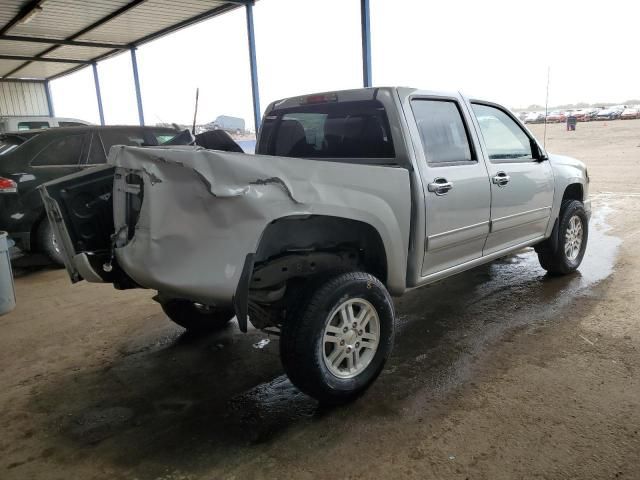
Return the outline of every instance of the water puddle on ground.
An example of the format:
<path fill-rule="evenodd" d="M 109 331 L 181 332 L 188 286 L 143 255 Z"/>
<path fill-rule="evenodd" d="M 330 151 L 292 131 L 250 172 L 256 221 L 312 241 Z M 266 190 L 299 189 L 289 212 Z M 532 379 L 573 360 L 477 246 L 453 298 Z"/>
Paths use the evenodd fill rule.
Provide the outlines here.
<path fill-rule="evenodd" d="M 557 277 L 549 276 L 541 267 L 534 249 L 529 247 L 515 254 L 450 278 L 436 284 L 412 291 L 397 301 L 398 333 L 394 355 L 383 375 L 386 388 L 402 397 L 417 389 L 431 389 L 434 394 L 441 394 L 469 378 L 470 367 L 477 358 L 507 332 L 516 328 L 568 319 L 564 307 L 578 296 L 587 293 L 589 288 L 608 277 L 614 270 L 620 239 L 612 235 L 607 219 L 614 210 L 607 201 L 597 201 L 590 224 L 588 244 L 584 259 L 578 271 L 570 275 Z"/>

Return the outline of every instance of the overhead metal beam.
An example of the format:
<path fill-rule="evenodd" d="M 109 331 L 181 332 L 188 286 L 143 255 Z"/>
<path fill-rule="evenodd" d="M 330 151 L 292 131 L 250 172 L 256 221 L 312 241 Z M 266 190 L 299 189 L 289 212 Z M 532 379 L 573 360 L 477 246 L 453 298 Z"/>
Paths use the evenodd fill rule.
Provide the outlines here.
<path fill-rule="evenodd" d="M 0 77 L 0 83 L 31 83 L 42 84 L 46 83 L 47 80 L 35 79 L 24 79 L 10 78 Z"/>
<path fill-rule="evenodd" d="M 97 68 L 97 63 L 92 61 L 92 67 L 94 79 L 95 89 L 98 108 L 100 123 L 103 127 L 105 125 L 104 114 L 100 86 L 98 73 Z"/>
<path fill-rule="evenodd" d="M 362 58 L 363 80 L 363 87 L 372 87 L 371 47 L 370 9 L 369 0 L 361 0 L 361 24 L 362 46 Z"/>
<path fill-rule="evenodd" d="M 50 83 L 47 79 L 45 82 L 45 92 L 48 109 L 49 113 L 49 117 L 54 117 L 55 115 L 50 87 Z"/>
<path fill-rule="evenodd" d="M 134 80 L 134 84 L 136 96 L 138 113 L 139 119 L 139 124 L 144 127 L 144 117 L 139 78 L 137 62 L 136 53 L 136 48 L 132 46 L 130 50 L 131 54 L 131 58 Z"/>
<path fill-rule="evenodd" d="M 0 35 L 5 33 L 18 23 L 29 15 L 35 10 L 41 8 L 40 5 L 46 0 L 32 0 L 25 5 L 19 12 L 19 13 L 15 16 L 6 24 L 0 29 Z"/>
<path fill-rule="evenodd" d="M 72 59 L 41 57 L 30 56 L 10 55 L 4 55 L 0 54 L 0 60 L 35 61 L 43 62 L 56 63 L 62 63 L 81 64 L 86 65 L 92 63 L 89 61 Z"/>
<path fill-rule="evenodd" d="M 73 40 L 98 27 L 106 23 L 123 14 L 147 0 L 132 0 L 132 1 L 90 25 L 68 37 L 64 40 Z M 42 55 L 45 55 L 58 48 L 59 48 L 58 44 L 51 47 L 36 55 L 38 62 Z M 17 72 L 28 65 L 31 62 L 29 61 L 6 74 L 7 77 L 14 75 Z M 7 31 L 1 31 L 2 35 Z"/>
<path fill-rule="evenodd" d="M 128 49 L 132 46 L 139 46 L 186 27 L 230 11 L 252 2 L 249 0 L 225 0 L 225 4 L 212 9 L 183 21 L 141 38 L 132 44 L 127 46 Z M 83 68 L 83 66 L 77 66 L 48 78 L 52 80 L 65 76 Z M 120 51 L 115 49 L 92 59 L 92 61 L 99 62 L 116 54 Z"/>
<path fill-rule="evenodd" d="M 254 119 L 254 126 L 256 135 L 259 129 L 261 118 L 261 113 L 259 93 L 259 87 L 257 67 L 255 41 L 255 37 L 253 17 L 253 3 L 247 3 L 245 7 L 246 11 L 247 31 L 251 79 L 252 97 Z"/>
<path fill-rule="evenodd" d="M 4 40 L 9 41 L 36 43 L 47 44 L 61 46 L 77 46 L 81 47 L 104 48 L 124 50 L 129 49 L 128 45 L 110 43 L 86 41 L 56 39 L 52 38 L 36 37 L 16 35 L 0 35 L 0 41 Z"/>

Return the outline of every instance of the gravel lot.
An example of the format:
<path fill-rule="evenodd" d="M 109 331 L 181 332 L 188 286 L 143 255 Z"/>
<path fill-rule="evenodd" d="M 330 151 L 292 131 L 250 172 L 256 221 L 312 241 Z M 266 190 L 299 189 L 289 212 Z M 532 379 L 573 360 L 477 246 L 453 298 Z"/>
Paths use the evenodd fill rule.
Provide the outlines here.
<path fill-rule="evenodd" d="M 64 271 L 39 266 L 32 259 L 17 260 L 17 309 L 1 319 L 0 354 L 0 479 L 204 479 L 323 478 L 562 479 L 640 478 L 640 249 L 640 120 L 580 123 L 576 132 L 566 132 L 563 125 L 547 125 L 547 149 L 582 159 L 588 164 L 595 210 L 586 258 L 580 272 L 565 278 L 547 278 L 530 250 L 407 295 L 397 302 L 400 327 L 392 360 L 369 392 L 351 406 L 327 410 L 294 389 L 284 376 L 278 358 L 278 340 L 255 330 L 243 336 L 234 324 L 217 336 L 193 339 L 165 318 L 147 291 L 117 292 L 108 286 L 84 283 L 72 287 Z M 531 128 L 541 138 L 542 125 Z"/>

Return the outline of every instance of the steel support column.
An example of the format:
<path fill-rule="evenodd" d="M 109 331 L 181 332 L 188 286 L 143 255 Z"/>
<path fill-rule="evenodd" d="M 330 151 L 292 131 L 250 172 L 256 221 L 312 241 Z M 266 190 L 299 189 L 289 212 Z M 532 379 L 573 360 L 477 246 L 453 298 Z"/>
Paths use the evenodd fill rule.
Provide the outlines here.
<path fill-rule="evenodd" d="M 105 124 L 104 115 L 102 102 L 100 86 L 98 73 L 97 68 L 97 62 L 92 62 L 93 75 L 94 79 L 96 97 L 97 101 L 99 115 L 100 123 L 103 127 Z"/>
<path fill-rule="evenodd" d="M 136 54 L 136 48 L 132 46 L 130 50 L 131 54 L 131 58 L 134 80 L 139 120 L 139 124 L 144 127 L 144 116 L 142 102 L 138 70 Z"/>
<path fill-rule="evenodd" d="M 49 117 L 54 117 L 55 115 L 52 99 L 52 97 L 49 80 L 45 80 L 44 85 L 47 104 L 48 107 Z"/>
<path fill-rule="evenodd" d="M 369 0 L 361 0 L 361 24 L 362 46 L 362 57 L 363 79 L 363 87 L 372 87 L 371 49 L 371 39 L 370 16 Z"/>
<path fill-rule="evenodd" d="M 259 92 L 259 88 L 257 68 L 255 42 L 255 38 L 253 18 L 253 3 L 247 3 L 245 7 L 246 9 L 247 30 L 249 53 L 251 80 L 254 120 L 254 124 L 256 135 L 260 126 L 261 114 Z"/>

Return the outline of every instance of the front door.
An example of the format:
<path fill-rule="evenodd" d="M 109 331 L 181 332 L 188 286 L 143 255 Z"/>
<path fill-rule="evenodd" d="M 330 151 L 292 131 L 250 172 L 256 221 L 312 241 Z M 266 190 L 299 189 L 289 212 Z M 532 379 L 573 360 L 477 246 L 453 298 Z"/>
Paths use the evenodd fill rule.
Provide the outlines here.
<path fill-rule="evenodd" d="M 422 269 L 422 276 L 434 274 L 481 257 L 484 244 L 489 231 L 490 209 L 490 188 L 486 167 L 482 158 L 478 155 L 479 147 L 469 134 L 470 119 L 466 115 L 459 98 L 431 97 L 412 97 L 411 106 L 421 144 L 417 146 L 421 172 L 425 186 L 426 236 L 425 254 Z"/>
<path fill-rule="evenodd" d="M 535 140 L 503 109 L 495 105 L 472 102 L 471 107 L 475 115 L 484 145 L 484 151 L 491 182 L 491 230 L 487 239 L 483 254 L 487 255 L 543 237 L 549 221 L 553 202 L 554 188 L 553 173 L 549 162 L 539 158 L 535 151 Z"/>

